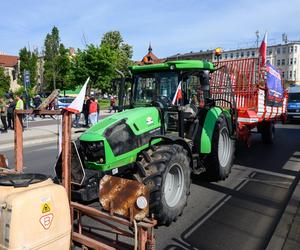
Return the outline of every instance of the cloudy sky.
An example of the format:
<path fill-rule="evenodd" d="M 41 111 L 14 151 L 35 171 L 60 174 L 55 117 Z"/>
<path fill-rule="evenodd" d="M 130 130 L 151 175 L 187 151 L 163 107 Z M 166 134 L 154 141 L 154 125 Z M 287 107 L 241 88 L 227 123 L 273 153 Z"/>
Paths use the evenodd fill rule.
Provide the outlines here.
<path fill-rule="evenodd" d="M 281 43 L 281 33 L 287 33 L 289 40 L 300 40 L 300 22 L 298 17 L 300 12 L 300 0 L 294 0 L 261 0 L 241 1 L 229 0 L 225 1 L 217 0 L 204 1 L 198 0 L 150 0 L 146 1 L 140 0 L 51 0 L 11 0 L 0 2 L 1 17 L 0 28 L 0 52 L 17 55 L 20 48 L 26 46 L 42 48 L 45 35 L 49 33 L 54 25 L 58 27 L 62 41 L 67 47 L 84 48 L 85 43 L 99 44 L 101 38 L 106 31 L 119 30 L 126 42 L 133 46 L 134 52 L 133 59 L 140 60 L 147 51 L 148 46 L 150 41 L 155 54 L 159 57 L 166 57 L 178 53 L 210 49 L 219 46 L 225 49 L 232 49 L 255 45 L 255 31 L 259 30 L 262 39 L 264 31 L 268 31 L 269 43 Z"/>

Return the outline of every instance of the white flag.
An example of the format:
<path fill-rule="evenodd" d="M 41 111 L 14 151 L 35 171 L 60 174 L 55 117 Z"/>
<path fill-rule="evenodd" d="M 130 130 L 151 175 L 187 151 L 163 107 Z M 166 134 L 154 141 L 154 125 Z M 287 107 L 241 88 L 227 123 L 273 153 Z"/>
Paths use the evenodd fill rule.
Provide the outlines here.
<path fill-rule="evenodd" d="M 83 105 L 85 96 L 86 95 L 86 91 L 87 85 L 90 79 L 90 77 L 89 76 L 82 88 L 77 96 L 69 106 L 65 108 L 64 109 L 69 111 L 73 113 L 80 113 L 82 110 Z"/>

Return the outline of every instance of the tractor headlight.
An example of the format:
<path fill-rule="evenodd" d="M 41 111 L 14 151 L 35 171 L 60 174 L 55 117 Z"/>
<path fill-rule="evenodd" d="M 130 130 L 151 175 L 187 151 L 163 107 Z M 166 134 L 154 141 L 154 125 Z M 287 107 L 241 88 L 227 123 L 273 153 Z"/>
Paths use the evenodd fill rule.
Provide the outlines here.
<path fill-rule="evenodd" d="M 81 147 L 85 156 L 85 160 L 102 164 L 106 163 L 105 162 L 105 155 L 104 142 L 102 141 L 86 142 L 88 141 L 81 141 Z"/>

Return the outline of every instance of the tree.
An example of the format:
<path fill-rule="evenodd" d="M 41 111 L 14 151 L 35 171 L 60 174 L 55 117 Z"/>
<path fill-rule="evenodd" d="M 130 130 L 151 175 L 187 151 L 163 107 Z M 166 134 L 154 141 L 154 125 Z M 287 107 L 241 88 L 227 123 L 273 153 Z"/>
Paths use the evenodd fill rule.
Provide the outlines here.
<path fill-rule="evenodd" d="M 0 66 L 0 96 L 1 96 L 5 95 L 3 94 L 9 91 L 10 85 L 10 77 L 5 74 L 4 68 Z"/>
<path fill-rule="evenodd" d="M 105 33 L 101 41 L 101 46 L 107 46 L 109 47 L 117 53 L 117 59 L 115 63 L 115 67 L 119 70 L 120 70 L 126 75 L 128 75 L 128 67 L 132 65 L 132 61 L 131 60 L 133 53 L 132 45 L 131 47 L 128 43 L 124 43 L 123 39 L 119 31 L 111 31 L 106 33 Z"/>
<path fill-rule="evenodd" d="M 131 63 L 132 51 L 132 47 L 129 45 L 123 42 L 123 39 L 119 31 L 112 31 L 104 34 L 104 35 L 99 46 L 92 44 L 88 45 L 84 51 L 78 50 L 75 57 L 73 59 L 71 65 L 71 78 L 74 82 L 83 83 L 89 76 L 91 79 L 91 86 L 95 88 L 101 89 L 104 93 L 112 91 L 111 81 L 115 78 L 120 76 L 116 73 L 116 69 L 120 70 L 127 75 L 128 73 L 128 67 Z"/>
<path fill-rule="evenodd" d="M 49 89 L 56 89 L 56 88 L 65 89 L 69 88 L 70 86 L 73 87 L 69 80 L 70 60 L 69 50 L 65 48 L 65 47 L 60 41 L 59 31 L 57 27 L 54 26 L 51 32 L 51 34 L 47 34 L 45 39 L 44 46 L 45 46 L 44 57 L 45 62 L 44 65 L 44 78 L 47 85 Z M 51 88 L 51 82 L 53 87 Z"/>
<path fill-rule="evenodd" d="M 30 86 L 31 88 L 35 86 L 37 82 L 37 70 L 38 52 L 36 51 L 32 52 L 25 47 L 19 51 L 20 62 L 20 66 L 19 83 L 20 84 L 22 85 L 24 81 L 23 76 L 24 78 L 24 71 L 26 70 L 30 72 Z"/>

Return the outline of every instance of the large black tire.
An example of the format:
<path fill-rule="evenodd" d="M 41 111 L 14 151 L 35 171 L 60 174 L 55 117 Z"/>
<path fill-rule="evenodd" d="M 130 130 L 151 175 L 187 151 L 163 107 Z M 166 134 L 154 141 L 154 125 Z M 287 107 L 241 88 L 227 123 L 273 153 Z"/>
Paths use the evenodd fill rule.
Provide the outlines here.
<path fill-rule="evenodd" d="M 191 184 L 190 176 L 191 172 L 190 167 L 190 160 L 186 151 L 182 146 L 174 144 L 176 145 L 162 145 L 154 146 L 140 154 L 137 161 L 137 166 L 138 170 L 136 176 L 136 178 L 147 186 L 150 191 L 150 203 L 149 201 L 150 214 L 154 214 L 155 219 L 157 219 L 159 225 L 170 225 L 171 222 L 176 220 L 178 216 L 182 215 L 183 210 L 187 203 L 187 199 L 190 192 L 190 182 Z"/>
<path fill-rule="evenodd" d="M 228 176 L 230 174 L 233 163 L 235 150 L 235 141 L 230 135 L 230 133 L 225 116 L 221 115 L 217 121 L 213 132 L 212 141 L 212 146 L 211 153 L 203 157 L 203 160 L 206 171 L 204 175 L 207 181 L 214 181 L 225 180 Z"/>
<path fill-rule="evenodd" d="M 275 129 L 274 122 L 270 122 L 272 121 L 268 122 L 263 122 L 261 126 L 261 136 L 263 143 L 268 144 L 272 144 L 274 143 L 275 133 Z"/>

